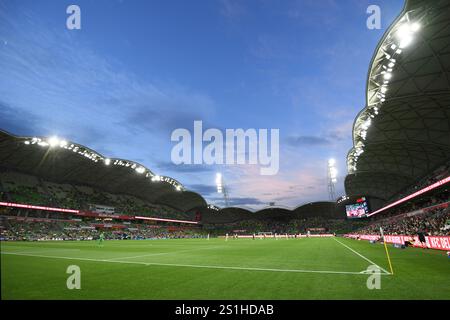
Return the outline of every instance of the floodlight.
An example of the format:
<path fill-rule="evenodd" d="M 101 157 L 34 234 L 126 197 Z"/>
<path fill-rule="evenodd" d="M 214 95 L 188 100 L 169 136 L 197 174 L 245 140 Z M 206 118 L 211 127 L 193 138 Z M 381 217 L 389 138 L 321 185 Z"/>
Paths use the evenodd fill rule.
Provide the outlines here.
<path fill-rule="evenodd" d="M 106 159 L 105 159 L 104 163 L 105 161 L 105 165 L 110 165 L 111 161 L 112 160 L 108 158 Z"/>
<path fill-rule="evenodd" d="M 140 174 L 144 173 L 145 172 L 145 168 L 143 167 L 139 167 L 135 169 L 136 172 Z"/>
<path fill-rule="evenodd" d="M 417 23 L 413 23 L 410 28 L 413 32 L 417 32 L 420 28 L 420 24 L 416 22 Z"/>
<path fill-rule="evenodd" d="M 401 41 L 399 47 L 403 48 L 407 46 L 412 42 L 413 38 L 413 33 L 418 31 L 420 28 L 420 24 L 416 22 L 411 24 L 407 23 L 404 24 L 400 27 L 398 29 L 396 33 L 397 38 Z"/>
<path fill-rule="evenodd" d="M 411 29 L 409 24 L 406 23 L 399 27 L 396 33 L 397 38 L 401 40 L 407 37 L 411 34 Z"/>
<path fill-rule="evenodd" d="M 222 175 L 221 173 L 217 173 L 216 176 L 216 181 L 215 181 L 217 186 L 219 187 L 220 186 L 221 188 L 222 184 Z"/>
<path fill-rule="evenodd" d="M 404 37 L 400 40 L 399 48 L 403 49 L 404 48 L 408 46 L 412 43 L 413 39 L 412 35 L 408 35 Z"/>
<path fill-rule="evenodd" d="M 48 143 L 44 141 L 40 141 L 39 143 L 38 141 L 38 145 L 44 147 L 46 147 L 50 145 Z"/>
<path fill-rule="evenodd" d="M 384 75 L 384 79 L 388 80 L 392 78 L 392 74 L 390 73 L 385 73 Z"/>
<path fill-rule="evenodd" d="M 48 139 L 48 143 L 51 147 L 55 147 L 55 146 L 59 145 L 60 141 L 56 136 L 54 136 Z"/>

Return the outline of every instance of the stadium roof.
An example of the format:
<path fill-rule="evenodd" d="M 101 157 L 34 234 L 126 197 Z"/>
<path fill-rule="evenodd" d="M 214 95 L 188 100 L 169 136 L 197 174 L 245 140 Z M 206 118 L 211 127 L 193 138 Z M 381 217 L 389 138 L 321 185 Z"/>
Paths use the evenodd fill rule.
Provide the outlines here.
<path fill-rule="evenodd" d="M 188 191 L 175 179 L 157 175 L 144 166 L 134 161 L 112 158 L 108 158 L 92 149 L 79 144 L 54 137 L 23 137 L 15 136 L 7 132 L 0 130 L 0 159 L 1 167 L 37 176 L 55 183 L 64 183 L 89 186 L 115 194 L 129 194 L 156 204 L 164 204 L 185 212 L 195 210 L 204 210 L 208 211 L 206 202 L 202 196 L 196 193 Z M 214 215 L 222 215 L 229 219 L 234 216 L 241 218 L 249 216 L 270 216 L 275 212 L 275 217 L 282 213 L 287 214 L 318 215 L 322 213 L 329 214 L 334 210 L 334 202 L 316 202 L 299 206 L 295 208 L 267 207 L 255 212 L 244 208 L 233 207 L 211 210 Z"/>
<path fill-rule="evenodd" d="M 237 207 L 229 207 L 216 211 L 207 209 L 203 210 L 202 223 L 228 223 L 241 220 L 245 220 L 280 219 L 300 219 L 310 217 L 342 218 L 344 217 L 341 212 L 337 211 L 334 202 L 312 202 L 310 203 L 304 204 L 292 209 L 281 207 L 270 206 L 254 212 L 245 208 Z"/>
<path fill-rule="evenodd" d="M 93 150 L 75 143 L 55 138 L 33 137 L 19 137 L 0 130 L 0 163 L 2 167 L 37 176 L 56 183 L 67 183 L 91 186 L 115 194 L 129 194 L 156 204 L 164 204 L 184 212 L 196 207 L 206 206 L 206 201 L 199 194 L 188 191 L 177 181 L 171 178 L 154 174 L 151 170 L 136 162 L 122 159 L 108 158 Z"/>
<path fill-rule="evenodd" d="M 365 195 L 387 200 L 405 188 L 411 185 L 450 159 L 450 2 L 446 0 L 407 0 L 401 13 L 384 35 L 375 51 L 369 69 L 366 94 L 366 106 L 356 117 L 353 128 L 353 147 L 349 152 L 347 158 L 348 175 L 345 180 L 346 195 Z"/>

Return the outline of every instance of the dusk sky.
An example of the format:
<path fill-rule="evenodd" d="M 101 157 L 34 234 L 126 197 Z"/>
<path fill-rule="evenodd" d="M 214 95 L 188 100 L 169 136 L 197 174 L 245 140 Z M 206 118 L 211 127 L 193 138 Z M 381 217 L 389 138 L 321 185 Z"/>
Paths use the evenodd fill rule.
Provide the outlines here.
<path fill-rule="evenodd" d="M 0 128 L 16 135 L 57 136 L 88 146 L 106 156 L 137 161 L 156 173 L 177 179 L 188 189 L 200 193 L 209 202 L 223 207 L 221 196 L 215 190 L 215 172 L 222 172 L 233 205 L 259 209 L 273 202 L 280 206 L 295 207 L 306 202 L 328 200 L 327 185 L 327 160 L 335 157 L 338 167 L 337 195 L 343 195 L 347 153 L 352 145 L 352 125 L 357 113 L 365 106 L 365 88 L 370 60 L 381 37 L 403 7 L 404 0 L 247 0 L 145 1 L 141 0 L 49 1 L 0 0 Z M 175 143 L 170 140 L 173 129 L 184 128 L 193 131 L 194 120 L 202 120 L 205 128 L 230 129 L 280 129 L 280 171 L 274 176 L 260 176 L 259 165 L 174 165 L 171 160 L 171 150 Z M 71 3 L 81 7 L 81 30 L 69 30 L 66 26 L 66 9 Z M 380 6 L 382 27 L 379 31 L 366 28 L 367 7 L 373 4 Z"/>

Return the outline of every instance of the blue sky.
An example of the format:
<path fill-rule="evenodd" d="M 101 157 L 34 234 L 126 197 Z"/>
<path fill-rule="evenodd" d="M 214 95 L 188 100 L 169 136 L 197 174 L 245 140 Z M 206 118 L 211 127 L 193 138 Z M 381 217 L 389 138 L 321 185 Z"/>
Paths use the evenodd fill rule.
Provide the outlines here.
<path fill-rule="evenodd" d="M 365 104 L 365 85 L 370 60 L 378 42 L 386 29 L 403 7 L 403 0 L 280 0 L 118 1 L 48 1 L 0 0 L 0 128 L 18 135 L 55 135 L 89 146 L 105 155 L 138 161 L 158 174 L 174 177 L 188 188 L 201 194 L 210 202 L 222 205 L 214 186 L 215 172 L 222 172 L 230 194 L 232 204 L 256 209 L 265 206 L 270 202 L 291 207 L 310 201 L 327 200 L 326 175 L 327 160 L 332 157 L 337 160 L 339 175 L 337 193 L 344 194 L 343 181 L 346 173 L 345 158 L 352 145 L 351 134 L 353 120 Z M 171 132 L 178 128 L 193 129 L 193 120 L 202 120 L 205 127 L 222 129 L 275 128 L 280 130 L 280 170 L 276 176 L 261 176 L 256 165 L 228 165 L 221 166 L 191 165 L 174 166 L 169 155 L 174 144 L 170 139 Z M 66 25 L 66 7 L 75 3 L 81 7 L 81 30 L 67 30 Z M 367 8 L 371 3 L 381 7 L 382 30 L 370 30 L 366 28 Z"/>

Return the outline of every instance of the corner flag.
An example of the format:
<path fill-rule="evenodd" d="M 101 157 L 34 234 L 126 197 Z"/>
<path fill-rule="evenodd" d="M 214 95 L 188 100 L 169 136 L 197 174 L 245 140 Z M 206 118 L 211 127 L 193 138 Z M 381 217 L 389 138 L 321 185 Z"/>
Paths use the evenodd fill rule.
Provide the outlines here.
<path fill-rule="evenodd" d="M 384 236 L 384 233 L 382 227 L 380 227 L 380 233 L 383 240 L 384 245 L 388 261 L 390 269 L 392 275 L 394 274 L 390 258 L 388 250 Z"/>

